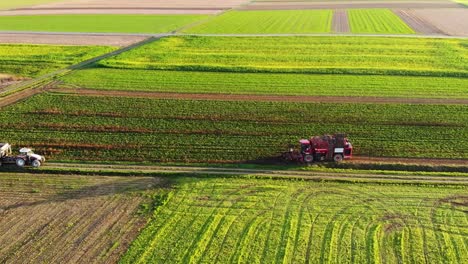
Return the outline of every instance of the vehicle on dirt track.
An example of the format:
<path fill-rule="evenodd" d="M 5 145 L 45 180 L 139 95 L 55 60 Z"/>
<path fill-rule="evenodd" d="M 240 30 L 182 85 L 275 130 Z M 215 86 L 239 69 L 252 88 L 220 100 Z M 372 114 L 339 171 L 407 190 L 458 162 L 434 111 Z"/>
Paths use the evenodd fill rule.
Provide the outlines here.
<path fill-rule="evenodd" d="M 329 161 L 340 162 L 346 159 L 351 159 L 353 148 L 351 143 L 344 134 L 335 134 L 333 135 L 314 136 L 309 139 L 302 139 L 299 141 L 300 145 L 300 150 L 295 149 L 291 146 L 288 152 L 283 153 L 282 157 L 287 161 L 310 163 L 317 161 Z"/>
<path fill-rule="evenodd" d="M 39 168 L 43 164 L 45 163 L 45 157 L 34 153 L 30 148 L 20 148 L 20 155 L 12 156 L 11 144 L 5 143 L 0 143 L 0 166 L 5 165 L 10 165 L 14 164 L 19 167 L 30 166 L 35 168 Z"/>

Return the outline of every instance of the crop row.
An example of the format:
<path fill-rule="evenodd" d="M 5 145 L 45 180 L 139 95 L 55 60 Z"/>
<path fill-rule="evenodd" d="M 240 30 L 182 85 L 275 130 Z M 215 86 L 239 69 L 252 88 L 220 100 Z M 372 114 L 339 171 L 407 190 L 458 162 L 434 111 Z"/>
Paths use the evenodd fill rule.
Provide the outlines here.
<path fill-rule="evenodd" d="M 99 62 L 98 66 L 104 67 L 126 69 L 171 70 L 229 72 L 306 73 L 349 74 L 382 75 L 398 75 L 468 77 L 468 60 L 464 59 L 468 55 L 467 40 L 461 39 L 385 38 L 359 37 L 266 37 L 262 38 L 242 37 L 168 37 L 122 54 Z"/>
<path fill-rule="evenodd" d="M 172 100 L 159 100 L 140 98 L 109 98 L 44 94 L 7 108 L 0 115 L 0 120 L 4 128 L 0 133 L 0 138 L 6 138 L 16 145 L 28 145 L 56 160 L 115 160 L 138 161 L 233 162 L 259 161 L 277 156 L 291 144 L 295 144 L 298 139 L 324 133 L 347 132 L 355 145 L 357 154 L 375 156 L 454 158 L 468 158 L 468 144 L 464 139 L 468 134 L 467 105 L 348 104 L 240 102 Z M 17 133 L 26 129 L 28 133 Z"/>
<path fill-rule="evenodd" d="M 158 209 L 153 218 L 132 245 L 121 261 L 123 263 L 202 262 L 219 263 L 343 263 L 419 263 L 423 262 L 438 263 L 461 263 L 467 256 L 465 235 L 468 230 L 462 203 L 466 201 L 466 187 L 427 187 L 361 184 L 348 184 L 220 178 L 198 179 L 181 178 L 167 203 Z"/>
<path fill-rule="evenodd" d="M 20 45 L 0 44 L 0 73 L 8 73 L 22 76 L 33 77 L 53 71 L 88 59 L 111 51 L 116 48 L 101 46 L 64 46 L 42 45 Z"/>
<path fill-rule="evenodd" d="M 63 78 L 64 86 L 92 88 L 94 89 L 163 92 L 192 93 L 212 93 L 282 95 L 338 96 L 361 96 L 394 97 L 436 98 L 468 98 L 468 78 L 421 77 L 399 76 L 355 75 L 288 74 L 254 73 L 199 72 L 189 71 L 167 71 L 133 70 L 101 68 L 77 70 Z"/>

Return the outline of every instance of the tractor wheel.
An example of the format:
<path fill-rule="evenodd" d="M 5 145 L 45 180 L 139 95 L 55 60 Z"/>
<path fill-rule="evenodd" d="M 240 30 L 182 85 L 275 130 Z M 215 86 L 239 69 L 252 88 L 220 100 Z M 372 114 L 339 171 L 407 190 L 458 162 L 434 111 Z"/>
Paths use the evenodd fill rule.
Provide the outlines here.
<path fill-rule="evenodd" d="M 312 160 L 314 160 L 312 155 L 307 154 L 304 156 L 304 160 L 306 163 L 310 163 L 314 161 Z"/>
<path fill-rule="evenodd" d="M 16 159 L 16 165 L 19 167 L 24 167 L 26 162 L 25 161 L 24 159 L 18 158 L 20 159 Z"/>
<path fill-rule="evenodd" d="M 339 162 L 343 161 L 343 155 L 341 154 L 335 154 L 333 158 L 333 159 L 335 162 Z"/>
<path fill-rule="evenodd" d="M 32 167 L 37 168 L 39 168 L 41 166 L 41 162 L 39 160 L 35 160 L 31 163 Z"/>

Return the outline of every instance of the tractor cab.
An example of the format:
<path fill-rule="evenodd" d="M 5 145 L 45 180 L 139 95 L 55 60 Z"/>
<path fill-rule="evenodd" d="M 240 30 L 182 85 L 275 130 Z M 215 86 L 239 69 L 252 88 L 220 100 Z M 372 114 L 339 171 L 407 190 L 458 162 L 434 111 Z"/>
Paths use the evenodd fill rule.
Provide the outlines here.
<path fill-rule="evenodd" d="M 302 139 L 299 141 L 300 145 L 301 153 L 304 154 L 310 154 L 311 149 L 311 145 L 310 141 L 305 139 Z"/>

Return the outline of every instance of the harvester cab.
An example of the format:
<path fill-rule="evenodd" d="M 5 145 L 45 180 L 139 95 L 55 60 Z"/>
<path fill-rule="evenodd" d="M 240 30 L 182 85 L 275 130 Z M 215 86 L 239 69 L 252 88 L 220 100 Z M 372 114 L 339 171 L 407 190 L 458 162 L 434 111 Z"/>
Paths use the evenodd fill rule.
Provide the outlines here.
<path fill-rule="evenodd" d="M 334 135 L 315 136 L 308 139 L 303 139 L 299 140 L 300 146 L 300 150 L 295 150 L 294 148 L 290 148 L 289 152 L 283 154 L 284 158 L 289 161 L 293 161 L 309 163 L 316 161 L 329 161 L 340 162 L 346 159 L 351 159 L 353 148 L 351 143 L 344 134 L 336 134 Z"/>

